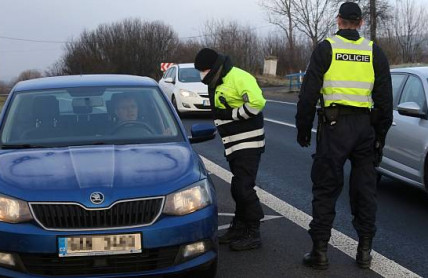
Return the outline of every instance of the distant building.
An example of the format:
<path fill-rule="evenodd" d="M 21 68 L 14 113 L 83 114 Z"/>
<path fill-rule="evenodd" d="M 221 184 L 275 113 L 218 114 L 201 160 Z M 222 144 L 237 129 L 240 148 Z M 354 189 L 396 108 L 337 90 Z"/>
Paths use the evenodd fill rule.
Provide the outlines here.
<path fill-rule="evenodd" d="M 276 76 L 278 58 L 274 56 L 269 56 L 265 58 L 264 63 L 263 75 L 269 75 Z"/>

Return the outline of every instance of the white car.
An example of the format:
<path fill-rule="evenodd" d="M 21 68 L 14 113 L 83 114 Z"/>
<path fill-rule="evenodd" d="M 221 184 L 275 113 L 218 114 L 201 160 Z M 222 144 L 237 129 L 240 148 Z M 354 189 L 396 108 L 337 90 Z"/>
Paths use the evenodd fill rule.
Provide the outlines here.
<path fill-rule="evenodd" d="M 210 101 L 208 95 L 208 87 L 201 82 L 199 71 L 195 69 L 193 63 L 188 63 L 184 64 L 176 64 L 170 67 L 159 81 L 160 86 L 179 114 L 185 112 L 205 112 L 210 111 Z"/>

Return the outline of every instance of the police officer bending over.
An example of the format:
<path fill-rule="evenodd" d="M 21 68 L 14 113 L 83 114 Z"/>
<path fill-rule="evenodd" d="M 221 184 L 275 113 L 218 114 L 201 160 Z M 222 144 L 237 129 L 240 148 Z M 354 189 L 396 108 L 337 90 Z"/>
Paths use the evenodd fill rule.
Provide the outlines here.
<path fill-rule="evenodd" d="M 264 216 L 263 211 L 254 187 L 260 159 L 265 146 L 263 116 L 261 112 L 266 102 L 254 77 L 248 73 L 233 66 L 229 57 L 218 53 L 212 49 L 204 48 L 198 52 L 195 58 L 195 68 L 200 71 L 202 82 L 208 85 L 210 101 L 217 128 L 225 148 L 225 155 L 228 161 L 233 176 L 231 184 L 231 192 L 236 205 L 234 218 L 228 230 L 219 237 L 219 244 L 228 244 L 231 249 L 237 251 L 257 248 L 261 247 L 260 230 L 259 232 L 260 221 Z"/>
<path fill-rule="evenodd" d="M 319 118 L 316 153 L 314 157 L 311 176 L 313 183 L 313 219 L 310 224 L 309 233 L 313 242 L 312 251 L 304 256 L 303 264 L 319 269 L 328 268 L 327 248 L 335 213 L 335 203 L 341 192 L 343 185 L 343 165 L 348 158 L 351 162 L 350 187 L 350 198 L 353 223 L 359 238 L 356 261 L 361 268 L 368 268 L 371 264 L 371 256 L 372 240 L 376 231 L 375 221 L 377 208 L 376 193 L 376 176 L 375 165 L 380 162 L 380 155 L 387 132 L 392 122 L 392 87 L 388 61 L 380 48 L 372 42 L 360 36 L 357 30 L 362 24 L 361 8 L 355 3 L 346 2 L 340 6 L 337 21 L 339 29 L 336 35 L 320 43 L 313 52 L 302 86 L 297 107 L 296 124 L 298 131 L 297 141 L 303 148 L 310 145 L 312 123 L 315 115 L 317 101 L 320 100 Z"/>

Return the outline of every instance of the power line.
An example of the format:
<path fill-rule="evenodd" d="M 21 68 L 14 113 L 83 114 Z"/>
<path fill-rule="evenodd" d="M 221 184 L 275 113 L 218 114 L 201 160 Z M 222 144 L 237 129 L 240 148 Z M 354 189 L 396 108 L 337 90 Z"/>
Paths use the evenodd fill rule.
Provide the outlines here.
<path fill-rule="evenodd" d="M 12 37 L 4 36 L 0 36 L 0 39 L 12 40 L 19 41 L 33 42 L 40 43 L 50 43 L 63 44 L 69 42 L 67 41 L 62 41 L 44 40 L 38 40 L 28 39 Z"/>

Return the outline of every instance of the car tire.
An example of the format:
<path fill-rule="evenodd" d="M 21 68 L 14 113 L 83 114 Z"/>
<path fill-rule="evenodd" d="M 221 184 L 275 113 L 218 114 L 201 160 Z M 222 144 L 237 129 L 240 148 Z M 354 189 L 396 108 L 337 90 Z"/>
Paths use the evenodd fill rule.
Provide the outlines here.
<path fill-rule="evenodd" d="M 178 108 L 176 99 L 175 95 L 172 95 L 172 97 L 171 101 L 174 108 L 179 116 L 181 116 L 181 114 Z"/>

